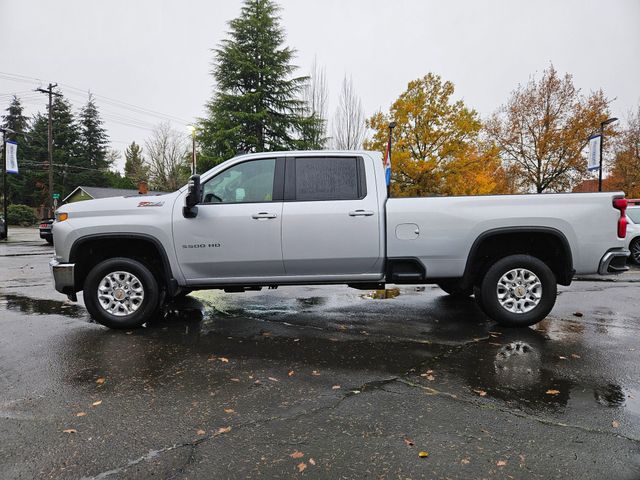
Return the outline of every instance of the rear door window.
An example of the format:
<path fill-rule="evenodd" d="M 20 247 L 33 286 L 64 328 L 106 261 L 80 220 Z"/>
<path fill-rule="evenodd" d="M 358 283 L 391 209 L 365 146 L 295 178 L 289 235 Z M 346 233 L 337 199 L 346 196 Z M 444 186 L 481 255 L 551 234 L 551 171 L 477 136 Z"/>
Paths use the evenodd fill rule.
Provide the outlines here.
<path fill-rule="evenodd" d="M 288 172 L 287 177 L 291 180 L 289 169 L 293 168 L 295 172 L 295 181 L 291 192 L 297 201 L 357 200 L 366 197 L 366 185 L 364 177 L 364 165 L 361 158 L 353 157 L 301 157 L 287 163 Z"/>

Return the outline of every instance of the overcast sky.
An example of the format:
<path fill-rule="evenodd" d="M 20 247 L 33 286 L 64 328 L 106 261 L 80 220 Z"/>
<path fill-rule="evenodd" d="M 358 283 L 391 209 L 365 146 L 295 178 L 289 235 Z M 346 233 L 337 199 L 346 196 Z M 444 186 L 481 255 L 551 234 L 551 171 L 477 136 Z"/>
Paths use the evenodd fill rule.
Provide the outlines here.
<path fill-rule="evenodd" d="M 296 63 L 306 75 L 315 58 L 326 70 L 330 93 L 330 112 L 332 116 L 343 75 L 351 75 L 368 116 L 380 109 L 385 111 L 411 80 L 433 71 L 455 84 L 457 96 L 485 117 L 503 103 L 514 88 L 552 63 L 560 73 L 573 73 L 575 84 L 586 93 L 601 87 L 609 98 L 613 98 L 612 115 L 623 117 L 640 103 L 640 0 L 472 0 L 444 1 L 428 0 L 280 0 L 282 23 L 289 45 L 297 50 Z M 113 0 L 105 1 L 69 0 L 0 0 L 0 110 L 5 111 L 12 92 L 21 96 L 29 114 L 44 110 L 46 97 L 30 90 L 56 81 L 74 105 L 81 106 L 89 90 L 98 96 L 98 102 L 114 147 L 121 151 L 133 140 L 142 144 L 155 123 L 171 117 L 175 128 L 187 131 L 186 124 L 201 115 L 212 91 L 211 50 L 227 35 L 227 22 L 239 14 L 241 2 L 233 0 Z"/>

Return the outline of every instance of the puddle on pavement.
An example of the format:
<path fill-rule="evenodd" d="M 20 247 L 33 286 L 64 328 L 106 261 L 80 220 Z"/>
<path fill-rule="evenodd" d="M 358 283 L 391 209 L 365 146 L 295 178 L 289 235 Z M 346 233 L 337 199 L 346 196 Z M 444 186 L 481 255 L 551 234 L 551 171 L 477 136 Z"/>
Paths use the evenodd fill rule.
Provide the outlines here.
<path fill-rule="evenodd" d="M 379 300 L 382 299 L 392 299 L 398 297 L 400 294 L 400 288 L 391 288 L 389 289 L 379 290 L 375 290 L 361 296 L 362 298 Z"/>
<path fill-rule="evenodd" d="M 394 328 L 387 328 L 376 317 L 351 319 L 348 312 L 314 312 L 313 307 L 326 305 L 331 298 L 318 296 L 281 298 L 263 304 L 254 298 L 242 300 L 216 292 L 208 295 L 189 296 L 171 304 L 165 317 L 127 335 L 104 329 L 84 331 L 70 338 L 67 348 L 77 352 L 78 360 L 93 355 L 100 355 L 112 362 L 125 350 L 135 357 L 147 358 L 151 376 L 157 365 L 157 359 L 169 354 L 177 364 L 195 354 L 219 353 L 227 357 L 263 359 L 270 362 L 284 360 L 319 366 L 353 369 L 375 368 L 399 374 L 416 367 L 416 375 L 426 368 L 433 369 L 437 378 L 452 380 L 468 393 L 483 391 L 487 396 L 521 408 L 537 410 L 567 408 L 573 398 L 603 408 L 623 409 L 635 415 L 640 415 L 640 391 L 612 383 L 600 385 L 579 380 L 567 370 L 562 370 L 559 355 L 569 356 L 572 351 L 582 354 L 576 339 L 584 338 L 585 330 L 597 330 L 597 325 L 587 325 L 574 321 L 547 319 L 534 327 L 526 329 L 502 329 L 490 324 L 474 324 L 453 320 L 440 322 L 438 316 L 424 322 L 438 328 L 436 339 L 431 331 L 426 338 L 420 329 L 426 327 L 410 320 L 408 331 L 414 330 L 413 339 Z M 79 305 L 56 300 L 35 299 L 17 295 L 0 295 L 0 307 L 26 314 L 53 315 L 88 319 L 85 309 Z M 397 297 L 399 289 L 383 290 L 385 298 Z M 446 344 L 439 336 L 457 338 L 458 344 Z M 437 307 L 450 299 L 443 297 L 431 302 Z M 130 341 L 143 336 L 152 344 Z M 469 316 L 474 310 L 458 303 Z M 433 344 L 424 345 L 425 338 L 434 339 Z M 74 378 L 80 384 L 88 379 Z M 272 319 L 280 313 L 284 319 Z M 127 360 L 121 368 L 131 366 Z M 470 337 L 465 341 L 460 332 Z M 449 388 L 428 383 L 436 388 Z M 294 315 L 298 310 L 306 316 Z M 349 309 L 359 310 L 354 304 Z"/>
<path fill-rule="evenodd" d="M 20 312 L 26 314 L 49 315 L 61 315 L 73 318 L 79 318 L 86 315 L 86 310 L 78 304 L 58 300 L 40 299 L 36 299 L 29 297 L 17 295 L 0 295 L 0 304 L 4 304 L 7 310 Z"/>

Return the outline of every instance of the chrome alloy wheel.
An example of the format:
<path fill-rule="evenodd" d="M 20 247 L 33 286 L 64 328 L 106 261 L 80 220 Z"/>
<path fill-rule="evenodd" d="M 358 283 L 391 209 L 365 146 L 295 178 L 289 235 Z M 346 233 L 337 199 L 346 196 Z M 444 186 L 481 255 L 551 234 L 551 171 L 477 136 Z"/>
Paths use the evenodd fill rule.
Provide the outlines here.
<path fill-rule="evenodd" d="M 542 297 L 542 285 L 538 276 L 528 269 L 520 268 L 510 270 L 499 279 L 496 290 L 498 300 L 501 306 L 506 310 L 510 312 L 519 314 L 529 312 L 539 305 Z"/>
<path fill-rule="evenodd" d="M 130 315 L 136 311 L 142 305 L 144 298 L 144 288 L 140 280 L 134 275 L 128 272 L 122 271 L 116 271 L 108 274 L 101 280 L 98 286 L 98 300 L 101 307 L 110 314 L 116 316 L 125 316 Z"/>

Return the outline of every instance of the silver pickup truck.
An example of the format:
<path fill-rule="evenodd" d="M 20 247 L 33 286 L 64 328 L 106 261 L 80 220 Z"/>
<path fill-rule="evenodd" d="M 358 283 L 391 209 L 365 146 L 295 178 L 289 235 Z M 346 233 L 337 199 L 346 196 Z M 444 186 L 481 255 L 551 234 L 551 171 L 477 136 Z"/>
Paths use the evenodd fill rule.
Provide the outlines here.
<path fill-rule="evenodd" d="M 259 153 L 234 157 L 200 176 L 193 176 L 185 187 L 171 194 L 100 199 L 69 204 L 58 209 L 53 229 L 55 256 L 51 264 L 56 289 L 75 301 L 77 292 L 82 291 L 87 309 L 94 319 L 110 328 L 130 328 L 140 326 L 157 315 L 165 302 L 194 290 L 215 289 L 236 292 L 288 285 L 343 284 L 359 289 L 379 289 L 388 284 L 438 284 L 448 295 L 474 296 L 479 306 L 491 318 L 506 326 L 529 326 L 545 318 L 556 302 L 557 284 L 569 286 L 575 274 L 618 273 L 626 270 L 626 202 L 623 193 L 605 193 L 416 198 L 388 198 L 381 154 L 370 152 L 308 151 Z"/>

